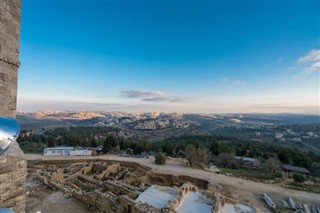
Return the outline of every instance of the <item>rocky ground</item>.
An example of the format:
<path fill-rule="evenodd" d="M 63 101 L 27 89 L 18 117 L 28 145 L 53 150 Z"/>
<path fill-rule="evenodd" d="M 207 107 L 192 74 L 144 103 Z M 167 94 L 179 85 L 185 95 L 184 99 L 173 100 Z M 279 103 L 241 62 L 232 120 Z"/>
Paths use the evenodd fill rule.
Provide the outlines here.
<path fill-rule="evenodd" d="M 27 180 L 27 190 L 26 209 L 26 213 L 36 213 L 41 211 L 43 213 L 48 213 L 52 212 L 57 213 L 90 213 L 95 211 L 87 209 L 85 205 L 78 201 L 72 198 L 66 199 L 64 193 L 60 191 L 54 191 L 49 188 L 48 187 L 32 178 L 28 177 Z"/>

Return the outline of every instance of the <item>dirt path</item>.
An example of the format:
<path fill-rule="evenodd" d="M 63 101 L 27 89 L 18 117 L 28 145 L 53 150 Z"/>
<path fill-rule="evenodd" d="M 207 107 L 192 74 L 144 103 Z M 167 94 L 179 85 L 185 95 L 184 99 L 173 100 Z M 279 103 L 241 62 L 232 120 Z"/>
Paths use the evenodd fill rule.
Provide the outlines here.
<path fill-rule="evenodd" d="M 248 201 L 255 205 L 260 206 L 261 202 L 257 197 L 261 196 L 262 193 L 268 193 L 273 199 L 278 200 L 286 198 L 290 196 L 300 201 L 306 201 L 306 203 L 311 202 L 315 204 L 320 204 L 320 195 L 318 194 L 282 188 L 281 186 L 273 184 L 266 184 L 224 175 L 214 173 L 207 171 L 183 167 L 180 163 L 174 160 L 167 160 L 165 165 L 158 165 L 154 164 L 154 158 L 150 157 L 149 159 L 141 158 L 130 158 L 120 157 L 115 155 L 93 156 L 70 156 L 48 157 L 40 155 L 26 154 L 26 158 L 29 160 L 40 158 L 48 160 L 69 159 L 102 159 L 122 161 L 127 161 L 136 162 L 149 167 L 155 172 L 171 174 L 178 175 L 176 174 L 200 178 L 208 181 L 214 185 L 221 185 L 229 191 L 234 192 L 240 195 L 243 199 Z"/>

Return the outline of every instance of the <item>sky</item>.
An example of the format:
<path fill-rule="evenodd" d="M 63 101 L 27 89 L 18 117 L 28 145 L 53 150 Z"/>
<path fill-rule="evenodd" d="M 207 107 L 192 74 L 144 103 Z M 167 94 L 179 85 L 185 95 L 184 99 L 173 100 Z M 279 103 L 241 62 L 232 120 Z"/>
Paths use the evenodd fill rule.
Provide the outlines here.
<path fill-rule="evenodd" d="M 320 114 L 320 1 L 274 0 L 270 1 L 232 0 L 193 0 L 189 1 L 177 0 L 45 0 L 23 0 L 21 15 L 20 59 L 18 90 L 18 111 L 62 110 L 113 111 L 143 112 L 148 111 L 208 113 L 297 113 Z"/>

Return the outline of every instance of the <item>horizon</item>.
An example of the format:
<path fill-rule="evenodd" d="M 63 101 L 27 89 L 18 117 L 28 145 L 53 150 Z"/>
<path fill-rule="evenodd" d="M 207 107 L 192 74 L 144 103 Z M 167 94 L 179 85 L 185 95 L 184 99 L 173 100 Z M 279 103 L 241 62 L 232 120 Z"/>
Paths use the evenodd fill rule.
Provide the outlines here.
<path fill-rule="evenodd" d="M 18 111 L 62 111 L 71 110 L 78 111 L 165 112 L 229 114 L 245 113 L 270 114 L 320 114 L 320 42 L 319 27 L 320 1 L 295 2 L 233 1 L 222 2 L 218 1 L 141 1 L 137 0 L 123 1 L 60 1 L 22 0 L 20 55 L 21 66 L 19 70 Z"/>
<path fill-rule="evenodd" d="M 91 110 L 75 110 L 72 109 L 68 110 L 49 110 L 29 111 L 17 111 L 17 114 L 23 114 L 48 112 L 48 113 L 52 112 L 57 113 L 66 113 L 70 112 L 83 113 L 111 113 L 109 114 L 116 113 L 137 114 L 157 113 L 164 114 L 176 114 L 174 113 L 183 114 L 193 114 L 197 115 L 201 114 L 220 115 L 271 115 L 275 115 L 303 116 L 319 116 L 320 118 L 320 114 L 315 114 L 309 113 L 311 114 L 305 113 L 259 113 L 251 112 L 241 113 L 237 112 L 233 113 L 224 113 L 206 112 L 208 113 L 200 112 L 185 112 L 173 111 L 171 112 L 159 111 L 113 111 L 95 110 L 97 111 Z"/>

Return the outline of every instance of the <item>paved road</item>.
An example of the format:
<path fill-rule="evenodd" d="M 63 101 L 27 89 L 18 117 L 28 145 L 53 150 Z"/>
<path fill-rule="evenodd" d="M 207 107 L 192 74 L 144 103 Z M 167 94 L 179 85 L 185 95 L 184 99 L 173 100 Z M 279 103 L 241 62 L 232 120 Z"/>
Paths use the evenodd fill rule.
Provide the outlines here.
<path fill-rule="evenodd" d="M 26 158 L 29 160 L 40 158 L 48 160 L 67 159 L 102 159 L 122 161 L 129 161 L 136 162 L 149 167 L 155 172 L 171 174 L 178 175 L 176 174 L 189 176 L 207 180 L 213 185 L 221 185 L 227 190 L 239 194 L 243 201 L 249 201 L 254 205 L 261 206 L 261 202 L 258 198 L 261 194 L 265 192 L 269 194 L 272 199 L 279 200 L 286 198 L 290 196 L 300 201 L 311 202 L 315 204 L 320 204 L 320 195 L 318 194 L 301 191 L 286 189 L 278 185 L 274 184 L 266 184 L 224 175 L 214 173 L 207 171 L 183 167 L 179 161 L 173 160 L 167 160 L 165 165 L 158 165 L 154 164 L 154 158 L 152 157 L 148 159 L 140 158 L 130 158 L 120 157 L 115 155 L 93 156 L 73 156 L 45 157 L 41 155 L 26 154 Z"/>

